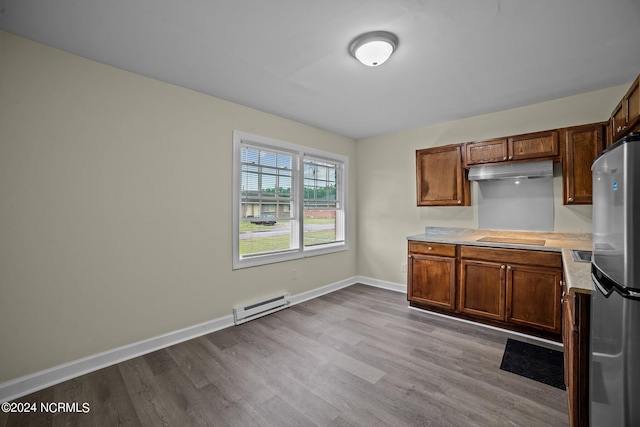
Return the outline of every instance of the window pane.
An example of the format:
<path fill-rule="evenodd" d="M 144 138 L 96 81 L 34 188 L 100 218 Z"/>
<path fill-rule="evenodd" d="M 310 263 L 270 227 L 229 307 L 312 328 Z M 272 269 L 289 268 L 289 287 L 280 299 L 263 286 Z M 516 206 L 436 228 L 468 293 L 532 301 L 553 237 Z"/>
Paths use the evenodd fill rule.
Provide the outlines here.
<path fill-rule="evenodd" d="M 260 163 L 261 165 L 270 166 L 275 166 L 276 164 L 276 153 L 261 151 L 260 154 Z"/>
<path fill-rule="evenodd" d="M 247 146 L 242 146 L 241 151 L 241 183 L 240 200 L 241 204 L 239 238 L 239 252 L 240 258 L 292 249 L 296 244 L 292 245 L 291 212 L 293 180 L 292 174 L 293 156 L 272 150 Z"/>
<path fill-rule="evenodd" d="M 338 164 L 310 158 L 305 158 L 304 163 L 304 243 L 305 247 L 329 243 L 338 242 L 336 212 L 337 206 Z"/>
<path fill-rule="evenodd" d="M 332 187 L 328 187 L 327 192 L 328 190 L 328 199 L 335 202 L 337 199 L 336 187 L 334 186 L 330 186 Z"/>
<path fill-rule="evenodd" d="M 273 217 L 267 216 L 273 214 L 263 213 L 261 217 L 257 217 L 251 221 L 242 221 L 240 225 L 239 247 L 240 257 L 251 255 L 255 255 L 291 249 L 291 220 L 277 220 Z M 274 223 L 269 222 L 274 220 Z"/>
<path fill-rule="evenodd" d="M 284 176 L 280 176 L 279 179 L 278 190 L 278 194 L 280 198 L 290 198 L 291 196 L 291 177 Z"/>
<path fill-rule="evenodd" d="M 292 157 L 288 155 L 279 154 L 277 158 L 277 167 L 279 168 L 288 169 L 292 169 Z"/>
<path fill-rule="evenodd" d="M 317 167 L 316 170 L 316 179 L 318 180 L 322 180 L 326 181 L 327 179 L 327 168 L 325 167 Z"/>
<path fill-rule="evenodd" d="M 315 178 L 315 167 L 312 165 L 305 163 L 304 168 L 304 178 L 307 179 L 307 178 L 311 179 Z"/>
<path fill-rule="evenodd" d="M 304 190 L 304 200 L 305 208 L 330 207 L 336 207 L 337 195 L 337 183 L 338 172 L 337 174 L 338 164 L 312 159 L 305 159 L 304 163 L 305 171 Z"/>
<path fill-rule="evenodd" d="M 263 198 L 264 197 L 275 197 L 276 189 L 276 175 L 267 175 L 266 173 L 273 172 L 270 170 L 265 168 L 263 170 L 261 188 Z"/>
<path fill-rule="evenodd" d="M 258 189 L 258 178 L 259 174 L 257 172 L 247 171 L 243 171 L 241 181 L 242 179 L 242 190 L 254 190 L 254 191 Z"/>
<path fill-rule="evenodd" d="M 336 210 L 313 210 L 305 210 L 304 215 L 304 246 L 307 247 L 322 244 L 331 243 L 336 241 Z"/>
<path fill-rule="evenodd" d="M 254 147 L 243 146 L 241 150 L 241 185 L 240 194 L 243 211 L 241 218 L 258 217 L 261 213 L 271 212 L 277 217 L 280 210 L 275 207 L 278 199 L 284 198 L 288 204 L 291 200 L 291 191 L 293 183 L 291 167 L 293 163 L 293 155 L 289 155 L 264 149 L 258 149 Z M 271 209 L 264 204 L 266 202 L 271 203 Z"/>
<path fill-rule="evenodd" d="M 244 163 L 258 163 L 259 155 L 259 150 L 248 148 L 243 148 L 242 151 L 241 161 Z"/>

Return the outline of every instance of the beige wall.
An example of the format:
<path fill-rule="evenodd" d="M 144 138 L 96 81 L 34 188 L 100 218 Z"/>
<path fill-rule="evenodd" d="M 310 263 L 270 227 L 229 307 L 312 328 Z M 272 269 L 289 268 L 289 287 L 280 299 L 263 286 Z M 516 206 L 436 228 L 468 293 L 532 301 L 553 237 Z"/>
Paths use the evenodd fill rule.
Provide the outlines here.
<path fill-rule="evenodd" d="M 500 112 L 473 117 L 361 140 L 357 141 L 358 175 L 358 275 L 396 283 L 406 284 L 406 274 L 401 271 L 401 265 L 406 263 L 406 236 L 423 233 L 425 226 L 477 227 L 477 183 L 471 183 L 472 207 L 416 207 L 415 160 L 415 150 L 423 148 L 545 130 L 606 120 L 627 89 L 628 84 L 612 88 Z M 562 206 L 561 166 L 556 164 L 554 172 L 554 231 L 575 232 L 591 232 L 591 206 Z"/>
<path fill-rule="evenodd" d="M 349 156 L 351 167 L 350 221 L 355 224 L 356 147 L 353 140 L 81 58 L 0 31 L 0 383 L 76 359 L 231 314 L 233 306 L 285 290 L 297 294 L 355 276 L 356 272 L 355 226 L 350 229 L 351 249 L 340 253 L 232 272 L 231 187 L 232 131 L 236 129 Z M 297 268 L 297 280 L 290 279 L 290 269 Z"/>

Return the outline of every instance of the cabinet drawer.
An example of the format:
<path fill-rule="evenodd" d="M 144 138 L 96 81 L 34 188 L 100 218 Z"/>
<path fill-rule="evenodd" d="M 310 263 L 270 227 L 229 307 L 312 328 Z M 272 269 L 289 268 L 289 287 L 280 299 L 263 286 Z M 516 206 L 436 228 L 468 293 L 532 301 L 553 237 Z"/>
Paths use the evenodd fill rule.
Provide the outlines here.
<path fill-rule="evenodd" d="M 435 243 L 427 242 L 409 241 L 409 253 L 413 253 L 429 255 L 434 255 L 450 257 L 455 257 L 456 251 L 456 244 Z"/>
<path fill-rule="evenodd" d="M 461 257 L 463 258 L 514 264 L 534 265 L 561 269 L 562 265 L 562 257 L 560 253 L 556 252 L 535 251 L 531 250 L 509 249 L 473 246 L 461 246 Z"/>

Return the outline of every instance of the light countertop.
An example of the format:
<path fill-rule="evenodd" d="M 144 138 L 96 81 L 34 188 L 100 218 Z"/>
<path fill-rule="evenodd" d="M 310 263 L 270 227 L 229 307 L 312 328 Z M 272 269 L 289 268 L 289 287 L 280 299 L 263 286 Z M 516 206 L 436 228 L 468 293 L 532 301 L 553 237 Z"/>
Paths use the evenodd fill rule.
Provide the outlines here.
<path fill-rule="evenodd" d="M 590 273 L 590 263 L 574 262 L 569 249 L 592 250 L 592 237 L 590 233 L 537 232 L 521 231 L 486 230 L 464 228 L 442 227 L 425 227 L 425 233 L 416 235 L 408 236 L 407 240 L 480 246 L 519 249 L 561 252 L 563 261 L 565 280 L 568 292 L 573 293 L 577 292 L 590 293 L 592 289 Z M 515 242 L 499 242 L 477 241 L 486 238 L 508 239 L 515 239 Z"/>
<path fill-rule="evenodd" d="M 567 292 L 572 293 L 591 293 L 593 288 L 591 276 L 591 263 L 578 262 L 574 261 L 568 248 L 563 248 L 562 253 L 564 276 Z M 570 248 L 573 249 L 580 249 L 578 248 Z"/>

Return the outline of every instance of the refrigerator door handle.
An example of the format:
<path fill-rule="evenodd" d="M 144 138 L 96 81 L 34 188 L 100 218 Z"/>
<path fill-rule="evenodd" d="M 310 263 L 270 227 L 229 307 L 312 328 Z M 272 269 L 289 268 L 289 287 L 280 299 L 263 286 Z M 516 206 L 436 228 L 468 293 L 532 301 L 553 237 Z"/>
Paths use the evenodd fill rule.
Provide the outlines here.
<path fill-rule="evenodd" d="M 591 277 L 593 282 L 601 293 L 606 297 L 610 297 L 608 296 L 613 292 L 613 288 L 608 289 L 604 287 L 593 273 L 591 273 Z"/>
<path fill-rule="evenodd" d="M 633 290 L 622 288 L 612 283 L 607 283 L 607 281 L 602 282 L 592 273 L 591 273 L 592 281 L 603 295 L 608 298 L 614 290 L 618 293 L 624 298 L 640 300 L 640 292 Z"/>

